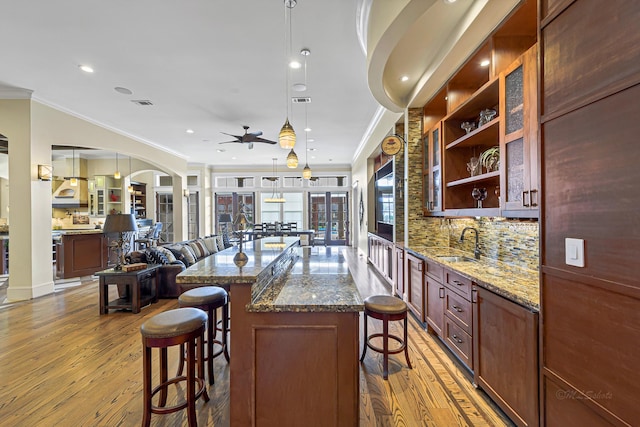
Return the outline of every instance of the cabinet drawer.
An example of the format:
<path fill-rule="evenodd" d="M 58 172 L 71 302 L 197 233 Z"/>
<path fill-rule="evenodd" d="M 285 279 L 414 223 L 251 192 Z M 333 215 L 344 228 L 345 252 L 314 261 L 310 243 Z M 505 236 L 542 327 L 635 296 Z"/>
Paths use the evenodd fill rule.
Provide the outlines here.
<path fill-rule="evenodd" d="M 440 265 L 427 259 L 425 262 L 425 274 L 438 281 L 441 282 L 443 281 L 443 267 Z"/>
<path fill-rule="evenodd" d="M 472 337 L 463 330 L 452 320 L 449 317 L 445 316 L 445 341 L 449 347 L 469 368 L 473 370 L 472 361 Z"/>
<path fill-rule="evenodd" d="M 445 311 L 446 315 L 456 322 L 463 330 L 469 334 L 472 334 L 472 303 L 449 289 L 445 289 Z"/>
<path fill-rule="evenodd" d="M 472 288 L 472 284 L 471 280 L 464 277 L 452 271 L 448 270 L 444 270 L 445 276 L 445 284 L 447 284 L 450 289 L 466 298 L 467 300 L 471 300 Z"/>

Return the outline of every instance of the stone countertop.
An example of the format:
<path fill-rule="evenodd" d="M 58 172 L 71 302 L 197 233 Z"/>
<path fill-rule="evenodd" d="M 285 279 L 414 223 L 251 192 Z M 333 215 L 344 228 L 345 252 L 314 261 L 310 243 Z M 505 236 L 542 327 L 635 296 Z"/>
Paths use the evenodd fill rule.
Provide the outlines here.
<path fill-rule="evenodd" d="M 482 287 L 534 311 L 538 312 L 540 308 L 539 281 L 539 272 L 511 265 L 503 262 L 482 258 L 477 262 L 453 262 L 444 260 L 439 257 L 448 256 L 465 256 L 473 259 L 473 254 L 447 247 L 438 247 L 417 246 L 406 249 L 418 256 L 425 257 L 459 273 L 468 278 Z"/>
<path fill-rule="evenodd" d="M 258 276 L 270 266 L 283 253 L 293 245 L 298 245 L 299 237 L 283 237 L 281 238 L 267 238 L 243 243 L 242 251 L 248 256 L 247 264 L 241 268 L 235 265 L 234 257 L 239 251 L 239 246 L 234 246 L 204 258 L 177 275 L 176 283 L 204 284 L 256 283 Z"/>
<path fill-rule="evenodd" d="M 350 273 L 341 248 L 337 247 L 318 247 L 316 248 L 299 248 L 299 258 L 292 268 L 274 282 L 247 307 L 247 311 L 258 312 L 358 312 L 364 310 L 364 302 Z"/>
<path fill-rule="evenodd" d="M 97 229 L 93 228 L 91 229 L 60 229 L 52 230 L 52 234 L 55 235 L 71 235 L 92 234 L 102 234 L 103 230 L 101 229 Z"/>

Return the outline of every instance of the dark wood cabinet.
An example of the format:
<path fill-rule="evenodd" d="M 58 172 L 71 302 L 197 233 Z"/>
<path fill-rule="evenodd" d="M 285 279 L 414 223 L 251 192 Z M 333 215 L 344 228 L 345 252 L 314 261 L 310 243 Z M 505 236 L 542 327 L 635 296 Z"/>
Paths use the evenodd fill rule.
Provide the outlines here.
<path fill-rule="evenodd" d="M 394 253 L 393 273 L 394 287 L 394 293 L 403 300 L 405 293 L 404 277 L 405 261 L 404 263 L 405 253 L 404 248 L 400 246 L 395 246 Z"/>
<path fill-rule="evenodd" d="M 442 338 L 445 343 L 471 371 L 474 369 L 473 348 L 473 340 L 472 342 L 474 328 L 472 303 L 476 301 L 472 296 L 476 292 L 474 283 L 467 278 L 447 268 L 443 268 L 444 288 L 444 300 L 443 304 L 444 318 L 443 323 L 444 327 Z"/>
<path fill-rule="evenodd" d="M 443 336 L 444 322 L 444 313 L 445 289 L 442 283 L 443 273 L 443 267 L 427 259 L 425 262 L 425 273 L 424 277 L 425 285 L 425 295 L 426 319 L 427 327 L 435 334 L 439 336 Z"/>
<path fill-rule="evenodd" d="M 406 280 L 407 301 L 409 308 L 420 322 L 425 322 L 424 291 L 424 263 L 423 259 L 408 253 L 406 256 Z"/>
<path fill-rule="evenodd" d="M 101 233 L 87 233 L 85 234 L 74 234 L 62 235 L 60 240 L 56 245 L 56 274 L 57 278 L 62 279 L 92 275 L 96 272 L 107 268 L 108 262 L 108 251 L 107 238 Z"/>
<path fill-rule="evenodd" d="M 539 410 L 538 377 L 538 314 L 482 288 L 478 288 L 476 301 L 473 314 L 475 328 L 473 336 L 474 344 L 474 380 L 500 407 L 518 426 L 538 426 Z"/>

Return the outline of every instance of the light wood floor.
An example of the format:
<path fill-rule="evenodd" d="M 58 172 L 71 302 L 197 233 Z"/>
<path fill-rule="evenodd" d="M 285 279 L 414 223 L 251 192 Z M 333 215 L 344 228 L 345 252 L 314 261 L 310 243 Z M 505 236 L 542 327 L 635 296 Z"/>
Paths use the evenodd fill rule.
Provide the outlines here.
<path fill-rule="evenodd" d="M 112 312 L 108 315 L 99 316 L 97 281 L 30 301 L 0 307 L 0 426 L 139 426 L 142 418 L 142 372 L 140 325 L 151 316 L 177 306 L 177 300 L 161 300 L 136 315 L 126 312 Z M 474 389 L 467 372 L 459 368 L 438 340 L 430 335 L 412 318 L 409 325 L 410 356 L 414 369 L 407 369 L 402 354 L 391 357 L 388 382 L 381 379 L 381 357 L 369 350 L 361 370 L 361 426 L 496 426 L 511 425 L 508 419 L 500 413 L 482 391 Z M 198 422 L 202 426 L 229 426 L 229 368 L 223 358 L 216 358 L 216 384 L 209 389 L 210 403 L 197 402 Z M 363 297 L 391 292 L 361 257 L 357 257 L 354 250 L 347 249 L 346 254 L 351 270 Z M 152 426 L 186 425 L 185 411 L 174 414 L 152 417 Z M 177 353 L 169 351 L 171 370 L 175 370 Z M 182 394 L 179 389 L 170 399 L 175 401 Z M 370 322 L 370 330 L 378 329 L 376 320 Z"/>

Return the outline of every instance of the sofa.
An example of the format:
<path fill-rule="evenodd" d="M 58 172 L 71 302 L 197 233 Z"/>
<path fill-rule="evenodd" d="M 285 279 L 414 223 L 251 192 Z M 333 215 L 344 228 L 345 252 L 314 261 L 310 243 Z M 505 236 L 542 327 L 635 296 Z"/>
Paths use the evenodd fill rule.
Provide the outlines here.
<path fill-rule="evenodd" d="M 159 246 L 131 252 L 126 256 L 127 262 L 132 263 L 142 262 L 152 264 L 160 264 L 161 266 L 158 270 L 158 298 L 177 298 L 182 292 L 176 281 L 176 276 L 190 266 L 210 255 L 232 246 L 226 233 L 221 235 L 214 235 L 177 243 L 170 243 Z"/>

